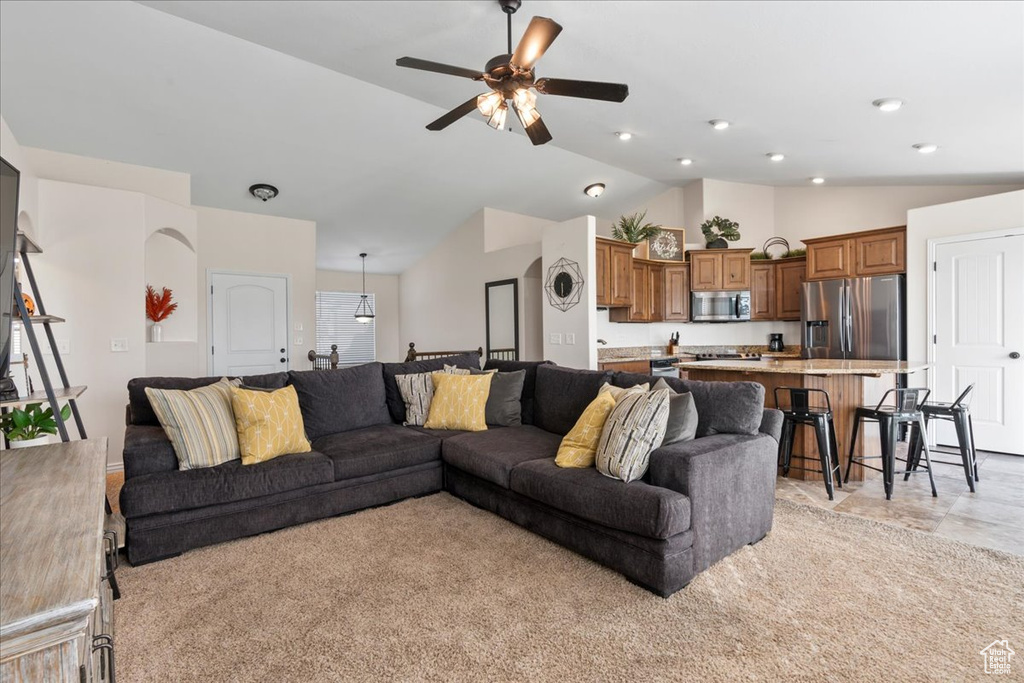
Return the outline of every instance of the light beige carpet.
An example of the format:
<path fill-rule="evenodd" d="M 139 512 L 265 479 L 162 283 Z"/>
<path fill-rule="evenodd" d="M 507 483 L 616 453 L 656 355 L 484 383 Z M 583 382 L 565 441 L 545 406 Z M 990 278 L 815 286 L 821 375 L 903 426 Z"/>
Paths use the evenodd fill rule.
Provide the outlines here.
<path fill-rule="evenodd" d="M 445 493 L 187 553 L 164 562 L 118 571 L 123 598 L 116 603 L 118 672 L 121 681 L 351 681 L 368 680 L 493 681 L 696 680 L 964 680 L 985 678 L 980 650 L 996 639 L 1008 638 L 1019 654 L 1015 675 L 1024 674 L 1024 559 L 888 525 L 780 501 L 772 533 L 758 545 L 744 548 L 700 576 L 667 601 L 631 584 L 624 577 Z"/>

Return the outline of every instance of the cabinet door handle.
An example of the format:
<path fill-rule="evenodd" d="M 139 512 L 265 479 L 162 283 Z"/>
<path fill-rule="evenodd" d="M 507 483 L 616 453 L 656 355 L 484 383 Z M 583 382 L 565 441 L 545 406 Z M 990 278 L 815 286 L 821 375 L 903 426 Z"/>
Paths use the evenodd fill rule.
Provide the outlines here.
<path fill-rule="evenodd" d="M 104 634 L 93 637 L 92 652 L 102 651 L 103 659 L 100 660 L 100 676 L 101 680 L 111 683 L 116 683 L 113 636 Z"/>
<path fill-rule="evenodd" d="M 108 571 L 101 579 L 108 580 L 119 567 L 118 548 L 118 537 L 116 531 L 111 530 L 103 532 L 105 548 L 104 551 L 108 559 Z"/>

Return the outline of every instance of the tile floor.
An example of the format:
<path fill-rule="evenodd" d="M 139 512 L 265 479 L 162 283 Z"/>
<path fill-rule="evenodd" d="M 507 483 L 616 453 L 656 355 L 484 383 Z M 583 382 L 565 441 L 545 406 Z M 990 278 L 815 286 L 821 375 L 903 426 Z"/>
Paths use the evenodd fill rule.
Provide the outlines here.
<path fill-rule="evenodd" d="M 905 483 L 901 475 L 896 478 L 892 499 L 886 501 L 880 474 L 863 482 L 851 482 L 841 490 L 835 490 L 834 501 L 829 501 L 822 482 L 804 481 L 778 477 L 776 491 L 777 497 L 929 532 L 977 545 L 1024 555 L 1024 457 L 979 451 L 979 477 L 974 494 L 970 492 L 961 466 L 933 464 L 938 498 L 931 497 L 927 474 L 915 474 Z M 941 454 L 933 453 L 933 458 L 959 462 L 959 453 L 941 447 Z"/>

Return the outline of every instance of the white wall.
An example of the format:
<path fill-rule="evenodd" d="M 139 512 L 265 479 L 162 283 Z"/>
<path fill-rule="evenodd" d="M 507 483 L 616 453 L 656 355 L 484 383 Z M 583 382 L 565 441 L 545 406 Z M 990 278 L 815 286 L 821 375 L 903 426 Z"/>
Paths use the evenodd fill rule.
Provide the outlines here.
<path fill-rule="evenodd" d="M 399 277 L 401 312 L 400 336 L 402 352 L 413 341 L 417 348 L 425 351 L 474 349 L 485 345 L 485 282 L 514 278 L 520 279 L 520 292 L 527 288 L 523 278 L 531 264 L 542 255 L 540 242 L 485 252 L 486 219 L 497 214 L 480 209 L 455 229 L 437 246 Z M 520 305 L 520 327 L 522 355 L 528 361 L 526 345 L 522 343 L 531 322 L 526 313 L 526 306 Z M 507 212 L 498 212 L 504 230 L 514 229 L 514 221 Z M 523 220 L 528 229 L 536 224 L 537 219 L 525 216 Z"/>
<path fill-rule="evenodd" d="M 486 207 L 483 209 L 484 219 L 484 251 L 490 252 L 518 246 L 536 244 L 540 243 L 545 228 L 553 223 L 549 220 Z"/>
<path fill-rule="evenodd" d="M 928 264 L 927 241 L 932 239 L 1024 227 L 1024 190 L 1022 190 L 911 210 L 908 215 L 907 228 L 907 301 L 918 303 L 908 305 L 908 355 L 910 359 L 924 360 L 927 356 L 929 335 L 927 327 L 927 310 Z M 1022 297 L 1024 293 L 1010 293 L 1008 295 Z"/>
<path fill-rule="evenodd" d="M 199 291 L 205 294 L 198 299 L 198 337 L 203 342 L 199 348 L 199 368 L 208 368 L 207 307 L 209 286 L 208 271 L 219 271 L 262 274 L 282 274 L 290 276 L 290 323 L 292 327 L 290 345 L 290 367 L 305 369 L 308 365 L 306 354 L 315 335 L 316 247 L 316 222 L 203 207 L 195 207 L 198 221 L 198 261 Z M 303 342 L 295 343 L 300 336 Z"/>
<path fill-rule="evenodd" d="M 40 240 L 40 235 L 38 227 L 38 183 L 36 174 L 27 153 L 27 149 L 20 146 L 4 119 L 0 116 L 0 156 L 20 171 L 19 188 L 19 212 L 18 227 L 36 241 Z"/>
<path fill-rule="evenodd" d="M 550 270 L 559 259 L 564 258 L 577 264 L 583 278 L 581 299 L 577 305 L 564 312 L 548 303 L 543 307 L 544 358 L 563 366 L 588 369 L 597 369 L 596 275 L 595 260 L 596 219 L 592 216 L 585 216 L 548 227 L 543 233 L 543 265 L 546 283 Z M 572 335 L 574 343 L 570 344 L 567 335 Z"/>
<path fill-rule="evenodd" d="M 404 360 L 406 351 L 400 337 L 400 312 L 399 275 L 366 274 L 366 292 L 374 294 L 376 347 L 377 359 L 382 362 L 392 362 Z M 361 292 L 362 286 L 361 273 L 325 270 L 317 270 L 316 275 L 316 291 Z M 306 337 L 306 350 L 315 349 L 315 334 Z M 293 367 L 302 367 L 295 364 L 293 355 Z"/>

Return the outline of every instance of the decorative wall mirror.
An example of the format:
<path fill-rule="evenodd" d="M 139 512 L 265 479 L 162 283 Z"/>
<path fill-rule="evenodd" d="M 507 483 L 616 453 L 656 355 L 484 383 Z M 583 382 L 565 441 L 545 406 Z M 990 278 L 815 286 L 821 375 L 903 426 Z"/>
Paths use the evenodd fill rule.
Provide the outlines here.
<path fill-rule="evenodd" d="M 517 278 L 485 283 L 486 326 L 486 359 L 519 360 L 518 283 Z"/>

